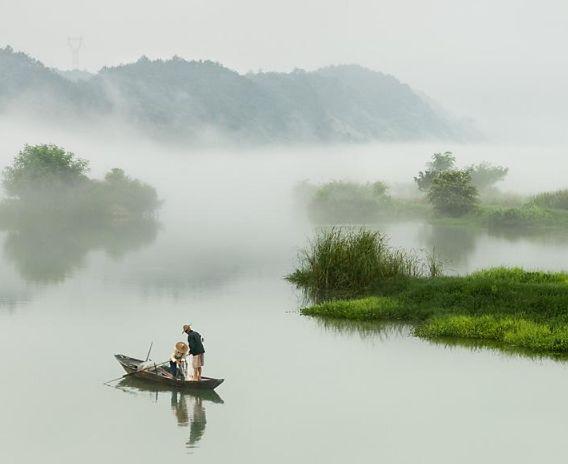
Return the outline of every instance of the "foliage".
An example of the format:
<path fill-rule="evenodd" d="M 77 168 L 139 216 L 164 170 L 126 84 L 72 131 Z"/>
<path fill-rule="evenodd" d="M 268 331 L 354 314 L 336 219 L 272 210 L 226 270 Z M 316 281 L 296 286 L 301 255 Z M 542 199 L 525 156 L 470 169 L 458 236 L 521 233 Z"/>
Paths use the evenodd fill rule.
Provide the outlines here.
<path fill-rule="evenodd" d="M 414 180 L 418 186 L 419 189 L 424 192 L 428 192 L 431 186 L 433 181 L 437 176 L 439 174 L 446 171 L 454 169 L 456 158 L 451 152 L 445 152 L 443 153 L 436 153 L 432 156 L 432 160 L 427 163 L 427 170 L 419 172 L 417 177 L 414 177 Z"/>
<path fill-rule="evenodd" d="M 529 200 L 529 205 L 544 208 L 557 209 L 568 210 L 568 189 L 563 190 L 559 190 L 551 192 L 546 192 L 536 195 Z"/>
<path fill-rule="evenodd" d="M 102 220 L 148 215 L 158 208 L 160 203 L 154 188 L 137 180 L 129 178 L 121 169 L 112 169 L 102 181 L 90 179 L 86 176 L 88 161 L 76 158 L 74 154 L 54 145 L 38 145 L 25 147 L 14 159 L 13 163 L 3 171 L 3 185 L 6 191 L 12 198 L 5 200 L 0 209 L 4 219 L 22 214 L 52 215 L 56 214 L 82 220 L 98 222 Z"/>
<path fill-rule="evenodd" d="M 318 187 L 313 194 L 312 198 L 308 205 L 310 216 L 318 222 L 362 223 L 376 221 L 380 216 L 391 204 L 387 186 L 381 182 L 362 184 L 343 181 L 334 181 Z"/>
<path fill-rule="evenodd" d="M 88 169 L 88 161 L 76 158 L 74 154 L 54 145 L 38 145 L 34 146 L 26 145 L 14 159 L 12 165 L 5 168 L 3 172 L 3 185 L 8 195 L 23 199 L 31 197 L 36 197 L 54 193 L 64 193 L 83 184 L 87 181 L 86 173 Z"/>
<path fill-rule="evenodd" d="M 530 207 L 504 208 L 493 209 L 486 213 L 487 224 L 492 228 L 512 229 L 515 228 L 526 228 L 544 226 L 551 226 L 555 220 L 559 218 L 551 212 L 545 209 L 535 206 Z"/>
<path fill-rule="evenodd" d="M 503 180 L 506 176 L 509 170 L 508 168 L 501 166 L 494 166 L 486 162 L 469 166 L 466 170 L 470 173 L 473 185 L 480 191 L 486 190 L 493 186 L 498 182 Z"/>
<path fill-rule="evenodd" d="M 331 228 L 320 231 L 308 247 L 301 252 L 299 257 L 300 267 L 286 278 L 312 295 L 324 294 L 351 294 L 358 293 L 387 284 L 389 280 L 404 278 L 417 275 L 421 272 L 419 260 L 413 254 L 390 248 L 384 236 L 377 232 L 364 229 L 351 229 Z"/>
<path fill-rule="evenodd" d="M 462 216 L 475 210 L 478 203 L 478 193 L 476 188 L 472 185 L 470 172 L 466 171 L 451 170 L 439 173 L 433 180 L 427 195 L 428 199 L 432 204 L 437 212 L 449 216 Z"/>
<path fill-rule="evenodd" d="M 460 277 L 437 277 L 433 278 L 413 277 L 402 279 L 399 284 L 375 289 L 376 295 L 362 299 L 327 301 L 301 310 L 303 314 L 345 319 L 360 320 L 403 321 L 417 324 L 416 333 L 420 336 L 430 337 L 449 336 L 467 337 L 498 341 L 535 350 L 552 352 L 559 351 L 568 352 L 568 274 L 528 271 L 518 268 L 495 268 Z"/>

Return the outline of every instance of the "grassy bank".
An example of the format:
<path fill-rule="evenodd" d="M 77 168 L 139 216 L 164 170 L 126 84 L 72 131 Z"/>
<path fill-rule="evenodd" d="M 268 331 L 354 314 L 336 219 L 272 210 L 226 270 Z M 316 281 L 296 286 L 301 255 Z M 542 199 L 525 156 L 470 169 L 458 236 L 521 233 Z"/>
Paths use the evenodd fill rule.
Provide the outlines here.
<path fill-rule="evenodd" d="M 365 321 L 396 321 L 414 324 L 416 335 L 429 338 L 452 336 L 496 341 L 542 352 L 568 352 L 568 274 L 531 271 L 515 268 L 496 268 L 478 272 L 465 276 L 442 276 L 436 259 L 422 260 L 412 254 L 390 248 L 384 237 L 378 233 L 359 229 L 331 229 L 320 232 L 300 256 L 300 267 L 287 278 L 315 301 L 323 301 L 318 304 L 302 309 L 302 314 L 339 319 Z"/>
<path fill-rule="evenodd" d="M 302 314 L 340 319 L 355 320 L 395 321 L 415 324 L 415 334 L 424 338 L 455 337 L 495 341 L 540 352 L 568 352 L 568 275 L 563 273 L 530 272 L 519 269 L 498 268 L 480 272 L 464 277 L 409 278 L 398 286 L 392 285 L 389 290 L 378 295 L 346 300 L 331 300 L 302 309 Z"/>

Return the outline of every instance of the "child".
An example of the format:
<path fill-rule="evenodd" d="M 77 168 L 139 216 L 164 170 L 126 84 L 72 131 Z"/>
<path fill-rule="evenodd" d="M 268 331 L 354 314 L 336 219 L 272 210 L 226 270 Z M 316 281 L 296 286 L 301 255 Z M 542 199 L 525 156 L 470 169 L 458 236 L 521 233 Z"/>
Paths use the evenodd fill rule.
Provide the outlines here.
<path fill-rule="evenodd" d="M 187 366 L 187 355 L 189 348 L 187 344 L 183 342 L 176 343 L 174 351 L 171 356 L 170 361 L 170 370 L 175 380 L 178 378 L 178 373 L 182 380 L 186 380 Z"/>

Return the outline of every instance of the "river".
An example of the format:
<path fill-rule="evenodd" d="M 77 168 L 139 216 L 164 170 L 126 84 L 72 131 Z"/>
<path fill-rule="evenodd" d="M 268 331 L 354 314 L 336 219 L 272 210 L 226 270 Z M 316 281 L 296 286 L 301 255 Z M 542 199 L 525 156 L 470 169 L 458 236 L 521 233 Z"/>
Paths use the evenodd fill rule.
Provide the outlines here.
<path fill-rule="evenodd" d="M 369 178 L 376 162 L 367 155 L 356 159 L 337 153 L 324 160 L 320 154 L 300 160 L 297 156 L 271 158 L 255 153 L 236 158 L 225 156 L 197 157 L 144 153 L 141 166 L 132 152 L 119 166 L 155 185 L 164 201 L 158 230 L 91 246 L 67 246 L 51 234 L 15 237 L 3 232 L 0 262 L 0 348 L 5 364 L 0 373 L 0 459 L 2 463 L 201 462 L 319 462 L 456 463 L 561 461 L 566 452 L 568 369 L 566 363 L 548 358 L 536 359 L 487 348 L 438 344 L 414 338 L 406 327 L 321 322 L 298 314 L 302 297 L 281 278 L 294 267 L 297 252 L 314 231 L 301 212 L 296 211 L 291 189 L 298 180 L 338 178 L 347 171 L 354 178 Z M 448 262 L 448 272 L 460 273 L 495 265 L 516 265 L 542 269 L 563 269 L 568 261 L 568 243 L 555 237 L 502 237 L 479 231 L 406 222 L 382 227 L 395 246 L 437 250 Z M 182 340 L 181 326 L 189 321 L 205 338 L 206 357 L 205 374 L 226 379 L 214 395 L 177 394 L 130 381 L 111 389 L 102 382 L 122 375 L 113 353 L 143 357 L 153 341 L 152 360 L 167 360 L 174 342 Z M 93 160 L 93 172 L 103 172 L 117 161 L 114 151 L 97 157 L 95 148 L 78 145 L 76 151 Z"/>

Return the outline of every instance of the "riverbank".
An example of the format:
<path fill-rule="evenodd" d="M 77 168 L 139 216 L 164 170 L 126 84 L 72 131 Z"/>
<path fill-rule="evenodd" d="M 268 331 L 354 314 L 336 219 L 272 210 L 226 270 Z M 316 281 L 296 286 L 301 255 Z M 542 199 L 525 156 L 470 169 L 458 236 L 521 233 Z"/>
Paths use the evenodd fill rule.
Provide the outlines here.
<path fill-rule="evenodd" d="M 408 278 L 395 285 L 385 286 L 383 291 L 361 298 L 327 301 L 301 309 L 302 314 L 329 318 L 368 321 L 397 321 L 414 325 L 414 334 L 420 337 L 429 338 L 453 337 L 493 341 L 538 352 L 551 353 L 568 353 L 568 274 L 525 271 L 517 268 L 496 268 L 461 277 Z"/>

